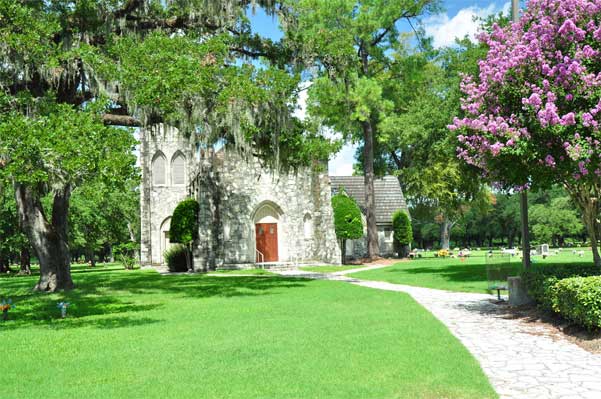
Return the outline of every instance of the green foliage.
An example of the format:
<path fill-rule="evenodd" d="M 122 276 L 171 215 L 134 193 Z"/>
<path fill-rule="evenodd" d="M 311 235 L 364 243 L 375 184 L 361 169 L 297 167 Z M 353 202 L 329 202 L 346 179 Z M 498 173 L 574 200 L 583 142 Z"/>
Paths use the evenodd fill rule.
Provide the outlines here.
<path fill-rule="evenodd" d="M 14 196 L 14 192 L 10 186 L 7 185 L 3 186 L 0 182 L 0 270 L 5 263 L 9 263 L 17 257 L 22 248 L 30 246 L 26 237 L 22 232 L 19 226 L 17 211 Z"/>
<path fill-rule="evenodd" d="M 405 246 L 410 244 L 413 240 L 413 232 L 410 217 L 404 210 L 398 210 L 393 214 L 392 221 L 394 233 L 394 239 L 401 245 Z"/>
<path fill-rule="evenodd" d="M 532 265 L 530 270 L 526 270 L 522 272 L 522 276 L 531 297 L 546 310 L 553 310 L 553 302 L 556 295 L 555 289 L 557 282 L 563 279 L 573 277 L 584 277 L 601 275 L 601 271 L 594 264 L 588 263 L 575 263 L 573 264 L 536 264 Z"/>
<path fill-rule="evenodd" d="M 70 252 L 81 251 L 93 252 L 107 246 L 122 243 L 127 243 L 132 240 L 137 241 L 139 226 L 139 194 L 137 186 L 138 178 L 133 178 L 121 184 L 113 183 L 109 184 L 99 181 L 90 182 L 74 190 L 71 199 L 69 218 L 70 229 L 69 235 Z"/>
<path fill-rule="evenodd" d="M 8 113 L 0 122 L 0 158 L 5 159 L 6 164 L 4 168 L 0 168 L 0 177 L 10 178 L 19 183 L 35 187 L 61 188 L 69 185 L 73 188 L 93 179 L 115 182 L 135 174 L 135 157 L 133 150 L 136 142 L 129 130 L 105 126 L 96 107 L 90 107 L 79 111 L 67 104 L 57 104 L 50 98 L 38 115 L 28 116 L 15 112 Z"/>
<path fill-rule="evenodd" d="M 116 245 L 113 249 L 114 252 L 118 261 L 123 264 L 124 268 L 127 270 L 133 270 L 137 263 L 137 257 L 136 255 L 139 249 L 139 245 L 134 242 L 127 242 L 120 244 Z"/>
<path fill-rule="evenodd" d="M 197 239 L 198 235 L 198 217 L 200 206 L 196 200 L 192 199 L 186 199 L 178 204 L 174 211 L 172 216 L 169 236 L 170 242 L 185 244 L 187 245 Z"/>
<path fill-rule="evenodd" d="M 188 248 L 181 244 L 175 244 L 165 251 L 164 256 L 165 262 L 168 268 L 172 272 L 184 272 L 188 271 L 187 258 Z"/>
<path fill-rule="evenodd" d="M 350 197 L 343 192 L 333 195 L 332 200 L 331 199 L 334 215 L 334 223 L 336 235 L 338 239 L 357 239 L 363 237 L 363 225 L 361 215 L 361 211 L 354 199 Z"/>
<path fill-rule="evenodd" d="M 558 313 L 563 317 L 589 329 L 596 329 L 601 328 L 601 277 L 597 276 L 591 277 L 577 277 L 560 280 L 555 285 L 552 291 L 553 299 L 553 310 Z"/>
<path fill-rule="evenodd" d="M 529 208 L 529 212 L 530 224 L 536 240 L 540 243 L 557 243 L 564 240 L 565 237 L 571 237 L 581 235 L 584 231 L 584 226 L 581 218 L 575 206 L 569 197 L 559 197 L 551 199 L 548 204 L 537 204 Z"/>

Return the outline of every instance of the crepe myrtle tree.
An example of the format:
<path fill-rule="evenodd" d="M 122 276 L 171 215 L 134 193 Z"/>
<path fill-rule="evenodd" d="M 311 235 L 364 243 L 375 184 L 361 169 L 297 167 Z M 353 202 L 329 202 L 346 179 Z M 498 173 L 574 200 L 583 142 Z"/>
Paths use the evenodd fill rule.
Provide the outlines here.
<path fill-rule="evenodd" d="M 465 118 L 455 120 L 449 128 L 457 132 L 459 158 L 476 168 L 501 188 L 517 190 L 546 188 L 555 183 L 562 184 L 580 209 L 591 242 L 595 265 L 601 267 L 601 259 L 598 248 L 599 217 L 601 188 L 601 134 L 599 124 L 601 117 L 601 0 L 530 0 L 519 22 L 503 28 L 494 25 L 491 33 L 484 33 L 479 37 L 489 48 L 486 58 L 480 62 L 479 76 L 465 76 L 462 84 Z"/>
<path fill-rule="evenodd" d="M 198 233 L 199 225 L 198 220 L 200 208 L 198 201 L 191 199 L 186 199 L 178 204 L 173 213 L 170 226 L 169 237 L 170 242 L 179 243 L 186 247 L 186 264 L 188 271 L 193 271 L 193 266 L 191 256 L 192 248 L 192 244 L 198 237 Z"/>
<path fill-rule="evenodd" d="M 341 244 L 341 258 L 342 264 L 346 264 L 346 240 L 351 239 L 358 239 L 363 237 L 363 224 L 361 215 L 361 211 L 354 199 L 349 196 L 342 189 L 338 194 L 334 195 L 331 200 L 334 214 L 334 219 L 335 233 Z"/>

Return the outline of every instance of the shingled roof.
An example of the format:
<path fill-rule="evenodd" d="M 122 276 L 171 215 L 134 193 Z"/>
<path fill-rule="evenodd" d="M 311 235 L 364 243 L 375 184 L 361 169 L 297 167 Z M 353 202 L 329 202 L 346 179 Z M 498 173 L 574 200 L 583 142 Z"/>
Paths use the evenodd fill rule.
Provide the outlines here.
<path fill-rule="evenodd" d="M 375 180 L 374 184 L 375 194 L 375 203 L 376 207 L 375 211 L 377 224 L 386 225 L 392 224 L 392 214 L 399 209 L 407 210 L 406 202 L 401 188 L 397 178 L 393 176 L 387 176 Z M 332 192 L 333 195 L 338 193 L 342 187 L 348 195 L 355 199 L 365 214 L 365 201 L 364 176 L 330 176 Z"/>

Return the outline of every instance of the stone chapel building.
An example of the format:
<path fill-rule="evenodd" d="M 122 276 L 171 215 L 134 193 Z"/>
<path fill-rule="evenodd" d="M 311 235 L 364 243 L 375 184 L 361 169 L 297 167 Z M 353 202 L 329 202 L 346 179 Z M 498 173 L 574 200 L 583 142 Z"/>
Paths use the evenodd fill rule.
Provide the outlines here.
<path fill-rule="evenodd" d="M 217 151 L 204 151 L 172 127 L 160 124 L 140 132 L 140 161 L 142 172 L 141 197 L 141 265 L 160 265 L 164 263 L 163 253 L 170 247 L 169 235 L 171 215 L 179 202 L 188 197 L 196 198 L 200 205 L 200 225 L 199 238 L 193 249 L 194 266 L 197 271 L 206 267 L 227 268 L 253 267 L 256 263 L 299 263 L 340 264 L 340 248 L 335 235 L 331 202 L 332 188 L 338 189 L 343 181 L 337 180 L 333 187 L 327 175 L 308 168 L 294 173 L 278 173 L 262 167 L 256 159 L 243 159 L 238 153 L 224 149 Z M 388 223 L 378 227 L 382 232 L 383 256 L 392 249 L 387 245 Z M 359 240 L 352 247 L 351 256 L 360 257 L 366 246 Z M 386 187 L 396 189 L 389 179 Z M 398 201 L 391 206 L 407 205 Z M 397 180 L 396 186 L 402 198 Z"/>

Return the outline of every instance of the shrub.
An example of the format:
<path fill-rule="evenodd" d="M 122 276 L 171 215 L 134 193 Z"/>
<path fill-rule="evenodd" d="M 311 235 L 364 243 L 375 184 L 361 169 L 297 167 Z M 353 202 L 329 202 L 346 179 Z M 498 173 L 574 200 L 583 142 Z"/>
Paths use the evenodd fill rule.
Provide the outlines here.
<path fill-rule="evenodd" d="M 595 276 L 593 277 L 581 277 L 569 278 L 558 281 L 553 288 L 553 310 L 561 315 L 565 318 L 589 329 L 597 328 L 601 327 L 601 276 Z"/>
<path fill-rule="evenodd" d="M 115 254 L 118 261 L 123 265 L 126 270 L 133 270 L 137 263 L 137 259 L 136 254 L 139 248 L 137 243 L 132 242 L 128 242 L 117 245 L 113 248 Z"/>
<path fill-rule="evenodd" d="M 601 270 L 592 263 L 575 263 L 573 264 L 540 264 L 532 265 L 531 269 L 523 271 L 522 276 L 531 297 L 540 305 L 547 310 L 552 310 L 555 286 L 559 280 L 572 277 L 580 277 L 595 276 L 601 274 Z"/>
<path fill-rule="evenodd" d="M 198 221 L 200 206 L 196 200 L 192 199 L 186 199 L 178 204 L 173 213 L 171 221 L 171 225 L 169 235 L 170 242 L 183 244 L 187 250 L 184 253 L 186 264 L 186 270 L 193 270 L 191 251 L 191 245 L 198 237 L 198 229 L 199 231 Z"/>
<path fill-rule="evenodd" d="M 175 243 L 187 244 L 197 239 L 198 235 L 198 215 L 200 207 L 199 203 L 193 199 L 186 199 L 178 204 L 174 211 L 172 216 L 169 237 L 170 242 Z"/>
<path fill-rule="evenodd" d="M 332 197 L 332 204 L 334 215 L 335 230 L 337 238 L 342 239 L 357 239 L 363 237 L 363 225 L 361 216 L 361 212 L 355 200 L 342 191 L 342 192 Z"/>
<path fill-rule="evenodd" d="M 394 238 L 397 244 L 401 247 L 403 252 L 406 252 L 405 249 L 413 240 L 413 235 L 411 221 L 408 214 L 402 210 L 398 210 L 393 214 L 392 221 L 394 234 Z"/>
<path fill-rule="evenodd" d="M 345 264 L 346 240 L 349 239 L 357 239 L 363 237 L 363 225 L 361 217 L 361 212 L 357 204 L 354 199 L 350 197 L 342 190 L 339 194 L 334 195 L 331 200 L 333 209 L 334 217 L 335 232 L 338 239 L 341 240 L 342 246 L 342 263 Z"/>
<path fill-rule="evenodd" d="M 187 255 L 188 251 L 187 247 L 181 244 L 175 244 L 170 247 L 164 254 L 164 258 L 169 270 L 172 272 L 184 272 L 188 271 L 187 260 Z"/>

